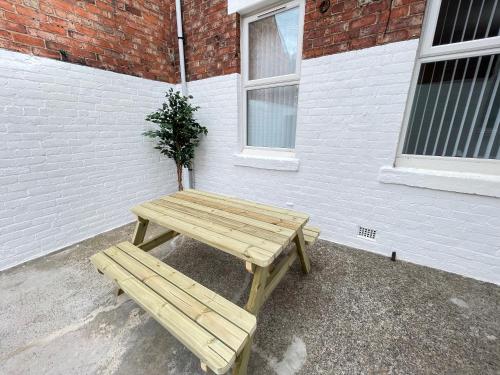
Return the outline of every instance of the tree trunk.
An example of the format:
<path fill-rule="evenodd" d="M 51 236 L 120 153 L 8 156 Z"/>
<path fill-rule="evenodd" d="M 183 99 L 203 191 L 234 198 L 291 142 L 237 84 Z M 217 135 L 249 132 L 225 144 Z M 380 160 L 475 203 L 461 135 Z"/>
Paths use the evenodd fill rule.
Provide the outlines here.
<path fill-rule="evenodd" d="M 182 173 L 182 164 L 177 164 L 177 174 L 178 190 L 181 191 L 183 190 Z"/>

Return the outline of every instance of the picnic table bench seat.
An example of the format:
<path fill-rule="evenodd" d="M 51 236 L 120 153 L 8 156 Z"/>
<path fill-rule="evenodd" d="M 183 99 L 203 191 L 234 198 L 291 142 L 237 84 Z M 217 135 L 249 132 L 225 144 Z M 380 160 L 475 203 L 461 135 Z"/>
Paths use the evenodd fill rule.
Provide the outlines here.
<path fill-rule="evenodd" d="M 311 226 L 305 226 L 303 229 L 304 238 L 306 245 L 313 245 L 319 237 L 320 233 L 320 228 Z"/>
<path fill-rule="evenodd" d="M 128 242 L 123 242 L 92 256 L 91 260 L 98 271 L 117 283 L 120 288 L 200 359 L 203 367 L 207 366 L 218 375 L 228 371 L 255 331 L 256 325 L 256 317 L 245 310 L 241 308 Z"/>

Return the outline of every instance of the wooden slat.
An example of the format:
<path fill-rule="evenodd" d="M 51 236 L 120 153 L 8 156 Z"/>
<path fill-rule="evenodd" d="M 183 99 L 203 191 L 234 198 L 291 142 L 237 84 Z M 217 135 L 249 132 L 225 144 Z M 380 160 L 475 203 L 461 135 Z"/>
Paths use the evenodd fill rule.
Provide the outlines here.
<path fill-rule="evenodd" d="M 233 303 L 220 296 L 214 292 L 186 276 L 180 273 L 173 268 L 126 242 L 119 245 L 122 250 L 164 278 L 224 317 L 251 335 L 255 331 L 256 318 Z"/>
<path fill-rule="evenodd" d="M 248 337 L 247 333 L 219 314 L 161 276 L 125 252 L 118 245 L 104 251 L 110 258 L 138 279 L 148 286 L 183 313 L 208 331 L 233 350 L 239 354 Z"/>
<path fill-rule="evenodd" d="M 154 237 L 147 241 L 144 241 L 136 246 L 145 251 L 148 251 L 156 247 L 177 236 L 179 234 L 171 230 L 167 231 Z"/>
<path fill-rule="evenodd" d="M 279 283 L 291 266 L 295 261 L 298 257 L 297 251 L 296 249 L 292 249 L 289 254 L 287 254 L 273 270 L 269 277 L 264 293 L 263 302 L 267 299 Z"/>
<path fill-rule="evenodd" d="M 117 282 L 120 288 L 150 314 L 154 316 L 156 320 L 212 369 L 216 374 L 222 374 L 228 371 L 236 357 L 236 353 L 215 337 L 190 319 L 126 270 L 102 252 L 91 257 L 93 264 L 108 277 Z"/>
<path fill-rule="evenodd" d="M 320 228 L 308 226 L 307 226 L 303 228 L 304 239 L 307 245 L 309 245 L 314 244 L 319 237 L 320 232 Z"/>
<path fill-rule="evenodd" d="M 277 255 L 258 247 L 250 245 L 226 236 L 172 217 L 167 216 L 142 206 L 136 206 L 131 210 L 136 214 L 147 218 L 151 221 L 209 245 L 236 256 L 246 261 L 250 261 L 256 264 L 265 266 L 271 263 Z"/>
<path fill-rule="evenodd" d="M 263 204 L 238 198 L 221 195 L 198 190 L 188 189 L 184 191 L 192 192 L 197 194 L 219 199 L 225 201 L 236 203 L 243 205 L 262 209 L 268 211 L 272 211 L 302 218 L 307 219 L 309 218 L 309 215 L 301 212 L 296 211 Z"/>
<path fill-rule="evenodd" d="M 251 352 L 253 339 L 253 335 L 251 338 L 250 336 L 249 342 L 245 347 L 241 354 L 239 356 L 238 355 L 233 368 L 232 375 L 247 375 L 248 364 Z"/>
<path fill-rule="evenodd" d="M 303 231 L 307 231 L 306 230 L 312 234 L 312 233 L 319 234 L 320 234 L 321 231 L 319 227 L 316 227 L 308 225 L 309 226 L 304 227 L 303 230 Z"/>
<path fill-rule="evenodd" d="M 300 225 L 303 224 L 306 218 L 299 216 L 294 215 L 293 211 L 290 211 L 287 213 L 278 212 L 274 210 L 265 209 L 253 206 L 240 202 L 235 202 L 218 198 L 212 197 L 205 194 L 201 194 L 195 190 L 189 190 L 185 191 L 179 192 L 174 195 L 187 195 L 200 198 L 204 200 L 238 209 L 241 209 L 246 211 L 250 211 L 255 213 L 289 221 L 295 222 Z"/>
<path fill-rule="evenodd" d="M 290 236 L 257 227 L 256 226 L 219 216 L 213 213 L 204 212 L 194 208 L 181 205 L 160 199 L 151 201 L 151 203 L 189 214 L 196 217 L 205 219 L 218 224 L 241 231 L 248 234 L 285 246 L 291 242 Z"/>
<path fill-rule="evenodd" d="M 201 195 L 184 192 L 179 192 L 172 195 L 174 197 L 192 202 L 213 208 L 219 209 L 223 211 L 232 213 L 237 215 L 252 218 L 261 221 L 280 226 L 285 228 L 296 229 L 302 226 L 307 220 L 300 218 L 294 217 L 272 212 L 266 212 L 250 207 L 251 208 L 241 207 L 236 204 L 223 201 Z"/>
<path fill-rule="evenodd" d="M 313 245 L 316 241 L 318 237 L 304 235 L 304 238 L 306 245 Z"/>
<path fill-rule="evenodd" d="M 265 288 L 267 284 L 267 280 L 269 275 L 269 267 L 256 267 L 248 300 L 245 309 L 253 314 L 257 315 L 259 310 L 263 303 L 264 293 Z"/>
<path fill-rule="evenodd" d="M 189 214 L 174 210 L 168 208 L 160 205 L 156 205 L 154 201 L 153 202 L 142 204 L 142 207 L 149 208 L 167 216 L 176 218 L 185 222 L 198 226 L 243 242 L 269 251 L 273 253 L 280 251 L 282 246 L 273 242 L 253 236 L 235 229 L 222 225 L 218 224 L 206 219 L 197 217 Z"/>
<path fill-rule="evenodd" d="M 306 246 L 302 230 L 301 229 L 297 231 L 297 234 L 294 240 L 299 258 L 301 263 L 302 269 L 305 274 L 307 274 L 310 272 L 311 266 L 309 257 L 306 251 Z"/>
<path fill-rule="evenodd" d="M 203 362 L 202 363 L 201 361 L 200 366 L 202 370 L 202 371 L 206 373 L 208 371 L 207 364 Z"/>
<path fill-rule="evenodd" d="M 252 274 L 255 272 L 255 267 L 256 267 L 253 263 L 249 262 L 245 262 L 245 267 L 248 272 Z"/>
<path fill-rule="evenodd" d="M 138 217 L 132 240 L 132 244 L 136 245 L 143 242 L 146 234 L 147 229 L 149 222 L 148 220 L 144 218 Z"/>
<path fill-rule="evenodd" d="M 294 230 L 298 229 L 306 223 L 306 220 L 303 220 L 301 224 L 290 220 L 278 218 L 264 214 L 257 213 L 249 210 L 238 208 L 232 207 L 228 205 L 222 203 L 212 202 L 206 199 L 196 197 L 196 196 L 181 193 L 177 193 L 172 195 L 173 197 L 190 202 L 217 209 L 240 216 L 244 216 L 250 218 L 263 222 L 265 222 L 282 227 L 287 228 Z"/>
<path fill-rule="evenodd" d="M 249 224 L 264 229 L 291 237 L 295 236 L 296 230 L 291 229 L 282 227 L 258 220 L 251 218 L 227 212 L 222 210 L 209 207 L 202 204 L 193 203 L 188 201 L 176 198 L 172 196 L 166 196 L 159 199 L 169 202 L 175 203 L 180 205 L 197 209 L 203 212 L 205 212 L 233 220 L 237 222 Z"/>

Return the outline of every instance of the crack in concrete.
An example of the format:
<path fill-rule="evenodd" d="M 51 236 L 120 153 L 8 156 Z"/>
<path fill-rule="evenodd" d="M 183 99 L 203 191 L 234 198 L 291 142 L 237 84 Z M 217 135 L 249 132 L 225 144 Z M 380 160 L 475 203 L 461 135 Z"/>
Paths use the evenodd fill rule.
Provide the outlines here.
<path fill-rule="evenodd" d="M 94 310 L 82 320 L 73 324 L 66 326 L 61 329 L 57 330 L 46 336 L 35 340 L 22 347 L 18 348 L 15 350 L 1 357 L 0 356 L 0 361 L 5 361 L 25 351 L 34 347 L 39 346 L 45 345 L 56 339 L 61 337 L 69 333 L 74 332 L 78 330 L 94 320 L 99 314 L 112 311 L 120 307 L 125 301 L 123 301 L 117 304 L 100 308 Z"/>

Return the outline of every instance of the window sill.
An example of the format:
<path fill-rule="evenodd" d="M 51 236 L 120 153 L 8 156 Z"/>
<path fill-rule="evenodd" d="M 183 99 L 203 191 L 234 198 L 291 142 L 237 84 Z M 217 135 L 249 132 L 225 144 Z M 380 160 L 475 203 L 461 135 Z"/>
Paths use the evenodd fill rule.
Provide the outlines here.
<path fill-rule="evenodd" d="M 378 180 L 383 183 L 392 184 L 399 184 L 409 186 L 461 193 L 495 197 L 500 197 L 500 176 L 472 173 L 454 172 L 438 170 L 431 170 L 425 169 L 384 166 L 379 171 Z"/>
<path fill-rule="evenodd" d="M 281 157 L 277 156 L 257 155 L 251 155 L 243 153 L 233 155 L 233 161 L 234 165 L 262 169 L 285 171 L 297 171 L 299 168 L 299 159 L 292 157 L 285 156 Z"/>

